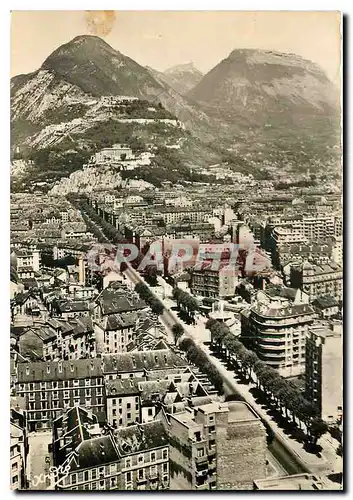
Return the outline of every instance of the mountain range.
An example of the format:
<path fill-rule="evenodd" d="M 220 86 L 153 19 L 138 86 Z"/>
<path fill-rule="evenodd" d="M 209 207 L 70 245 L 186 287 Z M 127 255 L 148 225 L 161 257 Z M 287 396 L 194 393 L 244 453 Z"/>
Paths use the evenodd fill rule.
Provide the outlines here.
<path fill-rule="evenodd" d="M 182 122 L 191 136 L 218 151 L 235 151 L 233 159 L 249 152 L 254 155 L 277 151 L 288 152 L 295 156 L 297 150 L 306 150 L 300 158 L 310 163 L 311 158 L 326 160 L 330 155 L 330 150 L 339 144 L 339 93 L 324 73 L 317 65 L 294 54 L 287 54 L 264 50 L 236 49 L 204 76 L 192 64 L 180 65 L 161 72 L 142 66 L 127 56 L 114 49 L 98 36 L 78 36 L 54 51 L 36 72 L 25 75 L 19 75 L 11 79 L 11 108 L 12 146 L 40 147 L 39 137 L 45 127 L 85 116 L 92 100 L 102 96 L 115 95 L 135 96 L 155 105 L 159 104 Z"/>

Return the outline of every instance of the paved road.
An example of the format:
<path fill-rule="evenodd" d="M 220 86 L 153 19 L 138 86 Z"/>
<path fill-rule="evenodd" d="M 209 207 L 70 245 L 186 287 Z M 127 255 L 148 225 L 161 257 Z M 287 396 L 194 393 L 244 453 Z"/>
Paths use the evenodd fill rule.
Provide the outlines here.
<path fill-rule="evenodd" d="M 250 391 L 256 384 L 242 384 L 236 377 L 235 373 L 227 368 L 223 361 L 213 356 L 208 346 L 203 344 L 202 331 L 204 328 L 205 317 L 200 316 L 196 325 L 186 325 L 170 308 L 171 303 L 176 305 L 171 298 L 168 298 L 168 307 L 165 301 L 166 308 L 162 316 L 164 322 L 170 329 L 177 321 L 183 325 L 186 335 L 192 338 L 204 351 L 210 360 L 217 368 L 223 378 L 225 386 L 233 392 L 240 394 L 254 409 L 273 431 L 277 439 L 281 440 L 282 444 L 288 448 L 293 456 L 293 461 L 297 462 L 303 470 L 310 472 L 328 474 L 334 472 L 342 472 L 343 468 L 342 458 L 336 454 L 336 449 L 339 444 L 324 436 L 319 440 L 319 444 L 323 447 L 321 458 L 305 451 L 302 444 L 288 437 L 269 413 L 266 407 L 263 407 L 256 402 Z M 125 273 L 126 277 L 135 284 L 143 280 L 136 271 L 129 267 Z"/>

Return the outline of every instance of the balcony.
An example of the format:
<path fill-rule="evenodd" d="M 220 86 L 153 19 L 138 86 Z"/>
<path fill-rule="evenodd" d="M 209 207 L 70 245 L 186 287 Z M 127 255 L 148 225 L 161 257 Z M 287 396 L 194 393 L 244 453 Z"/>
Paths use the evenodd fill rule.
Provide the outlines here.
<path fill-rule="evenodd" d="M 207 490 L 209 489 L 208 484 L 206 481 L 205 483 L 199 484 L 201 485 L 196 484 L 195 487 L 196 490 Z"/>
<path fill-rule="evenodd" d="M 258 355 L 261 359 L 264 358 L 272 358 L 280 360 L 281 359 L 285 360 L 285 351 L 282 351 L 282 350 L 275 353 L 273 352 L 268 352 L 267 349 L 265 350 L 260 350 L 258 351 Z"/>
<path fill-rule="evenodd" d="M 265 343 L 264 343 L 261 341 L 258 341 L 259 350 L 260 349 L 266 352 L 269 350 L 279 351 L 277 352 L 279 353 L 285 353 L 285 344 L 283 343 L 276 345 L 272 345 Z"/>
<path fill-rule="evenodd" d="M 201 457 L 196 456 L 195 459 L 195 463 L 198 465 L 202 464 L 206 464 L 208 460 L 208 457 L 209 456 L 205 455 Z"/>
<path fill-rule="evenodd" d="M 210 464 L 209 462 L 208 469 L 211 474 L 216 470 L 217 465 L 215 460 L 213 460 Z"/>
<path fill-rule="evenodd" d="M 197 478 L 199 478 L 206 477 L 208 473 L 208 465 L 206 464 L 203 469 L 197 470 L 196 468 L 195 473 Z"/>
<path fill-rule="evenodd" d="M 208 455 L 209 459 L 210 459 L 216 456 L 216 450 L 214 447 L 213 449 L 209 449 L 208 451 Z"/>

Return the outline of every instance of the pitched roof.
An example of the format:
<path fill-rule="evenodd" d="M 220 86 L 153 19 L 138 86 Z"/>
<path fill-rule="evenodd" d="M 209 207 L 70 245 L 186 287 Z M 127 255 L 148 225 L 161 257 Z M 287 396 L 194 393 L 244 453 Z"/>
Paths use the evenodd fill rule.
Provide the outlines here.
<path fill-rule="evenodd" d="M 31 297 L 31 293 L 28 291 L 24 292 L 21 292 L 15 295 L 14 299 L 13 300 L 15 305 L 22 305 L 26 302 L 29 297 Z"/>
<path fill-rule="evenodd" d="M 103 355 L 103 367 L 104 373 L 124 373 L 148 370 L 160 370 L 177 367 L 186 366 L 187 362 L 182 359 L 169 349 L 161 349 L 163 350 L 143 351 L 135 351 L 126 353 L 108 354 Z"/>
<path fill-rule="evenodd" d="M 74 450 L 81 444 L 83 440 L 91 438 L 86 426 L 88 424 L 93 424 L 96 420 L 94 416 L 90 416 L 89 412 L 85 409 L 80 407 L 74 407 L 69 409 L 62 415 L 55 420 L 53 424 L 53 437 L 55 453 L 55 464 L 57 465 L 61 464 L 66 460 L 69 451 L 67 448 Z M 64 441 L 64 445 L 62 446 L 62 441 Z"/>
<path fill-rule="evenodd" d="M 68 361 L 49 361 L 29 363 L 21 363 L 18 367 L 18 383 L 27 382 L 61 380 L 77 379 L 84 378 L 99 377 L 103 376 L 101 359 L 98 358 L 94 359 L 83 359 Z"/>
<path fill-rule="evenodd" d="M 140 393 L 142 401 L 150 401 L 155 393 L 161 396 L 167 393 L 172 384 L 172 380 L 153 380 L 138 382 L 138 386 Z"/>
<path fill-rule="evenodd" d="M 121 456 L 129 456 L 135 453 L 140 453 L 145 451 L 168 446 L 168 437 L 163 425 L 162 422 L 156 421 L 151 422 L 119 429 L 118 430 L 115 435 L 118 449 Z"/>
<path fill-rule="evenodd" d="M 138 318 L 137 314 L 134 310 L 130 312 L 126 313 L 109 314 L 103 321 L 103 325 L 104 330 L 108 331 L 112 331 L 137 325 Z"/>
<path fill-rule="evenodd" d="M 110 380 L 106 381 L 106 395 L 114 397 L 114 396 L 127 395 L 139 394 L 139 379 L 134 378 L 134 379 L 129 378 L 127 379 L 120 379 Z"/>
<path fill-rule="evenodd" d="M 72 463 L 72 470 L 90 468 L 119 461 L 120 457 L 112 437 L 108 435 L 85 440 L 81 443 L 76 450 L 78 455 Z"/>
<path fill-rule="evenodd" d="M 313 305 L 322 310 L 328 308 L 339 306 L 338 301 L 333 297 L 329 295 L 318 297 L 313 301 Z"/>
<path fill-rule="evenodd" d="M 135 311 L 146 308 L 147 304 L 137 296 L 137 294 L 132 293 L 128 294 L 126 289 L 120 286 L 121 287 L 117 288 L 109 287 L 103 290 L 99 296 L 97 297 L 96 301 L 101 307 L 103 315 L 133 311 Z"/>
<path fill-rule="evenodd" d="M 87 301 L 83 300 L 65 300 L 63 301 L 58 301 L 58 306 L 59 310 L 61 313 L 72 312 L 89 311 L 89 306 Z"/>

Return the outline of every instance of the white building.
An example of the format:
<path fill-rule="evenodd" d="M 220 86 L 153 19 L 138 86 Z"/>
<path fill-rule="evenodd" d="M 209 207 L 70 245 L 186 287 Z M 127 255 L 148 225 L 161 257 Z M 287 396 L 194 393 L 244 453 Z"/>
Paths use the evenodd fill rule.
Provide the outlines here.
<path fill-rule="evenodd" d="M 40 268 L 40 254 L 38 250 L 32 251 L 30 251 L 23 249 L 20 250 L 16 251 L 17 270 L 18 269 L 25 267 L 30 267 L 34 270 L 32 271 L 38 272 Z"/>
<path fill-rule="evenodd" d="M 342 417 L 343 393 L 343 358 L 342 325 L 339 323 L 331 325 L 331 328 L 310 329 L 306 345 L 306 397 L 318 407 L 322 419 L 329 423 L 334 423 Z"/>
<path fill-rule="evenodd" d="M 102 163 L 110 161 L 113 162 L 118 162 L 127 159 L 127 160 L 135 158 L 130 147 L 126 145 L 120 144 L 115 144 L 110 148 L 104 148 L 99 152 L 95 154 L 96 163 Z"/>

